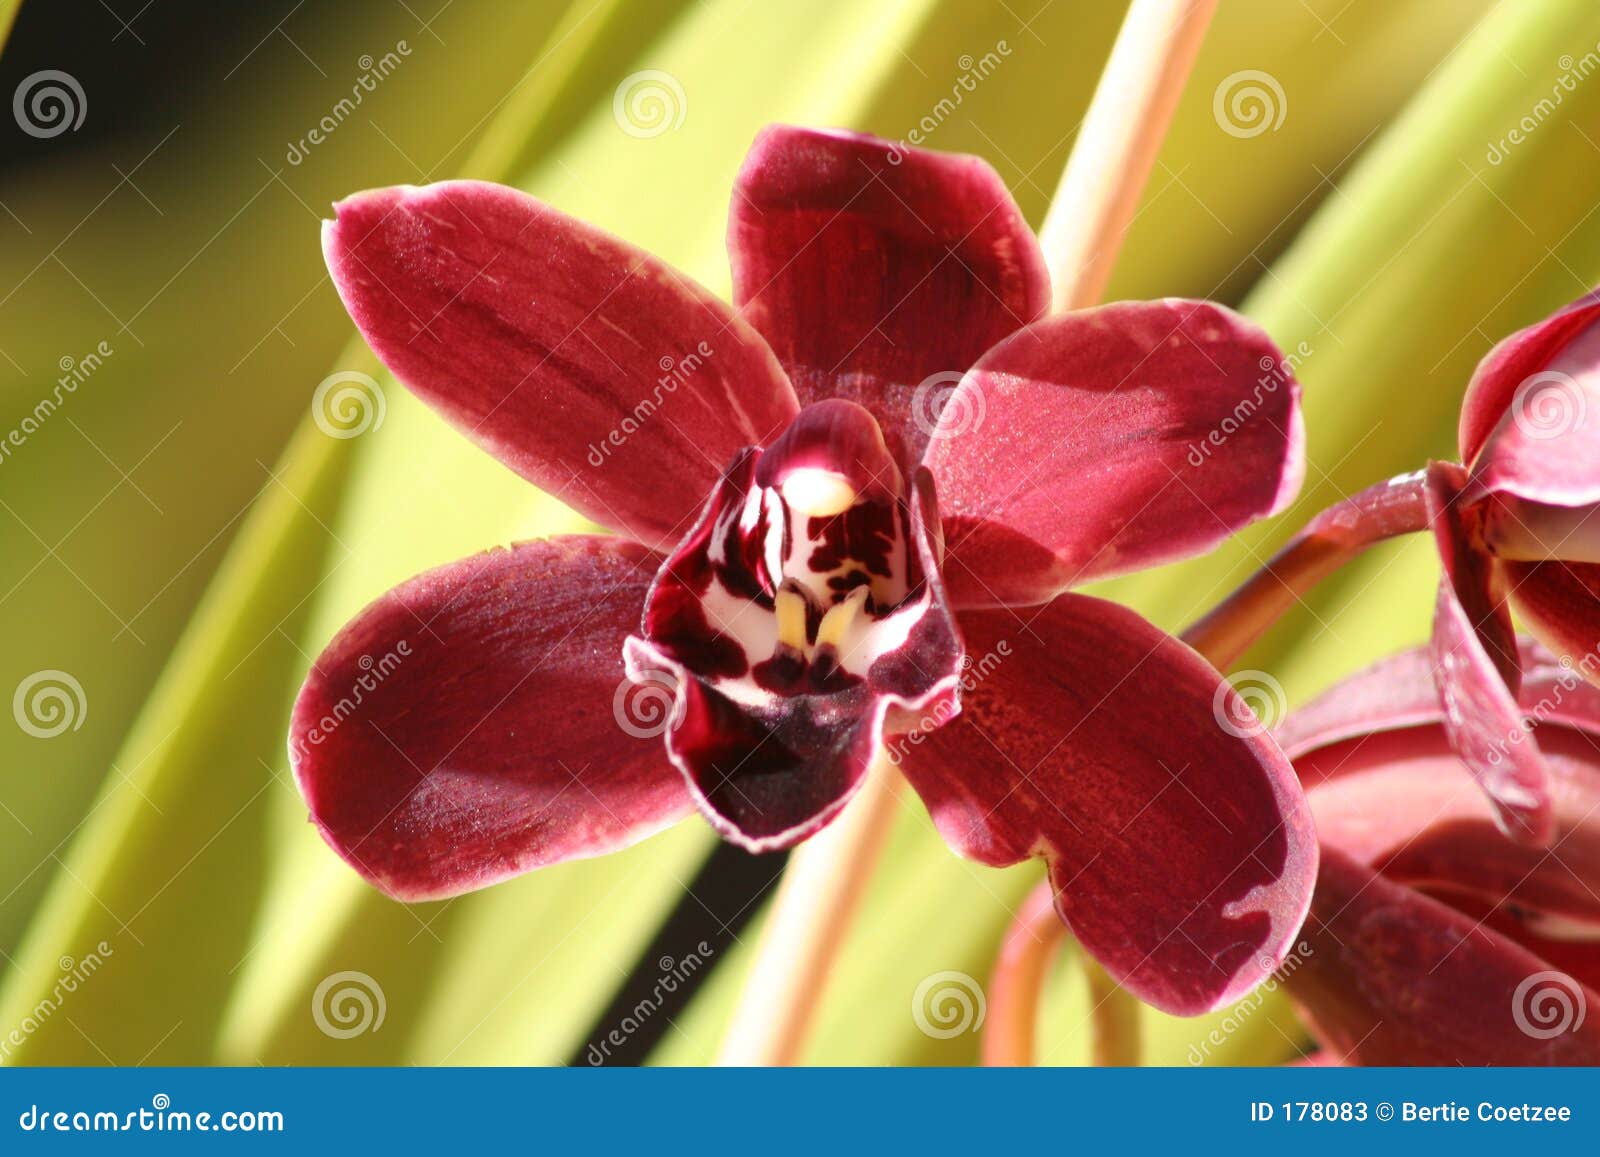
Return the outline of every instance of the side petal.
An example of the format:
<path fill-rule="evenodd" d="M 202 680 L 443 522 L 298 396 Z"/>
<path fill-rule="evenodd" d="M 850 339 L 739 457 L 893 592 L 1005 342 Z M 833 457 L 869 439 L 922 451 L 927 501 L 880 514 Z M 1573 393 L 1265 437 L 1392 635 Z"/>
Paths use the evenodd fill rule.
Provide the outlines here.
<path fill-rule="evenodd" d="M 1304 1010 L 1320 1043 L 1343 1063 L 1371 1065 L 1535 1065 L 1600 1063 L 1600 1025 L 1593 1017 L 1571 1016 L 1554 1025 L 1543 1019 L 1560 1009 L 1549 1002 L 1559 989 L 1574 1009 L 1594 1005 L 1600 996 L 1573 977 L 1552 971 L 1550 963 L 1475 920 L 1411 889 L 1385 879 L 1337 850 L 1325 847 L 1312 911 L 1304 932 L 1309 947 L 1286 978 L 1289 993 Z"/>
<path fill-rule="evenodd" d="M 999 177 L 979 158 L 905 148 L 870 136 L 776 125 L 763 130 L 754 143 L 735 184 L 728 235 L 736 302 L 777 353 L 805 404 L 839 395 L 872 410 L 904 465 L 916 462 L 952 385 L 991 345 L 1043 314 L 1049 303 L 1048 275 L 1035 238 Z"/>
<path fill-rule="evenodd" d="M 648 254 L 512 188 L 476 181 L 451 181 L 419 188 L 395 187 L 358 194 L 341 202 L 322 235 L 326 260 L 341 297 L 368 344 L 409 388 L 469 437 L 514 470 L 595 521 L 665 549 L 682 536 L 732 453 L 778 433 L 798 410 L 792 390 L 770 350 L 729 308 L 691 280 Z"/>
<path fill-rule="evenodd" d="M 960 616 L 971 662 L 963 681 L 963 714 L 935 731 L 910 733 L 891 750 L 948 843 L 967 857 L 1001 867 L 1036 855 L 1046 859 L 1061 915 L 1084 945 L 1130 992 L 1166 1011 L 1190 1016 L 1229 1003 L 1266 979 L 1287 953 L 1306 910 L 1316 869 L 1316 845 L 1310 815 L 1291 768 L 1270 738 L 1232 722 L 1252 716 L 1228 685 L 1195 653 L 1122 606 L 1084 596 L 1067 594 L 1026 622 L 1006 612 L 970 611 Z"/>
<path fill-rule="evenodd" d="M 1297 494 L 1304 472 L 1304 436 L 1298 385 L 1284 357 L 1261 329 L 1228 309 L 1208 302 L 1168 299 L 1154 302 L 1126 302 L 1039 321 L 987 353 L 952 395 L 926 455 L 946 511 L 947 577 L 956 605 L 1018 605 L 1043 601 L 1074 585 L 1207 551 L 1248 523 L 1281 510 Z"/>
<path fill-rule="evenodd" d="M 290 761 L 313 820 L 329 845 L 374 885 L 399 900 L 424 900 L 468 892 L 547 864 L 614 851 L 649 836 L 693 810 L 687 793 L 661 748 L 664 705 L 632 703 L 622 665 L 623 638 L 637 624 L 648 584 L 660 559 L 639 545 L 615 538 L 572 536 L 491 551 L 420 575 L 384 595 L 346 626 L 319 657 L 298 696 L 291 721 Z"/>
<path fill-rule="evenodd" d="M 1462 461 L 1472 465 L 1476 484 L 1488 490 L 1505 490 L 1527 499 L 1567 505 L 1600 501 L 1600 460 L 1597 456 L 1600 424 L 1600 354 L 1600 295 L 1599 291 L 1584 296 L 1553 315 L 1504 339 L 1479 363 L 1463 401 L 1459 434 Z"/>
<path fill-rule="evenodd" d="M 1508 610 L 1497 592 L 1492 560 L 1471 544 L 1468 522 L 1473 512 L 1459 501 L 1464 472 L 1452 463 L 1433 463 L 1426 480 L 1431 522 L 1441 561 L 1441 580 L 1437 597 L 1433 632 L 1434 680 L 1444 712 L 1444 725 L 1452 746 L 1495 804 L 1504 830 L 1510 837 L 1537 845 L 1548 842 L 1551 834 L 1550 800 L 1543 761 L 1534 743 L 1514 743 L 1510 737 L 1521 732 L 1521 713 L 1516 697 L 1521 681 L 1520 659 Z"/>

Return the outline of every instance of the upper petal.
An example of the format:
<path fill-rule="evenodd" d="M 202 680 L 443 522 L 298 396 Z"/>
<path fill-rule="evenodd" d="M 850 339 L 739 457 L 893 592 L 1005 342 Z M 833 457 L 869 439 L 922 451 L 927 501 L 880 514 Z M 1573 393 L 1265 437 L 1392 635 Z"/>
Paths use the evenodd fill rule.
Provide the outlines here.
<path fill-rule="evenodd" d="M 1006 865 L 1037 854 L 1047 860 L 1061 915 L 1084 946 L 1131 992 L 1167 1011 L 1191 1015 L 1231 1002 L 1265 979 L 1283 958 L 1306 911 L 1316 867 L 1316 847 L 1309 812 L 1289 764 L 1269 737 L 1234 722 L 1250 716 L 1230 687 L 1194 652 L 1123 607 L 1086 596 L 1065 595 L 1026 621 L 1001 611 L 968 611 L 960 616 L 971 662 L 962 683 L 962 715 L 930 734 L 914 732 L 895 745 L 895 756 L 947 841 L 964 854 L 988 864 Z"/>
<path fill-rule="evenodd" d="M 1552 560 L 1540 562 L 1504 562 L 1511 600 L 1530 631 L 1565 663 L 1595 685 L 1600 686 L 1600 565 Z"/>
<path fill-rule="evenodd" d="M 1493 561 L 1472 544 L 1470 522 L 1474 512 L 1460 502 L 1461 469 L 1450 463 L 1433 463 L 1428 470 L 1427 489 L 1431 523 L 1441 561 L 1441 580 L 1437 597 L 1432 640 L 1435 682 L 1444 712 L 1444 724 L 1453 748 L 1493 801 L 1507 835 L 1536 844 L 1548 842 L 1551 832 L 1550 802 L 1543 761 L 1535 744 L 1514 744 L 1508 738 L 1520 730 L 1521 713 L 1516 698 L 1521 678 L 1519 655 L 1509 613 L 1497 587 Z"/>
<path fill-rule="evenodd" d="M 451 423 L 520 474 L 601 524 L 623 530 L 646 543 L 667 548 L 684 533 L 732 452 L 779 432 L 797 410 L 792 390 L 770 350 L 729 308 L 691 280 L 648 254 L 512 188 L 474 181 L 452 181 L 418 188 L 397 187 L 356 194 L 337 205 L 337 220 L 325 224 L 323 249 L 336 286 L 367 343 L 400 379 Z"/>
<path fill-rule="evenodd" d="M 841 395 L 872 410 L 904 464 L 916 461 L 950 388 L 987 348 L 1043 314 L 1049 303 L 1048 275 L 1036 241 L 998 175 L 980 158 L 908 149 L 868 136 L 778 125 L 763 130 L 751 148 L 734 189 L 728 237 L 736 302 L 777 353 L 804 403 Z"/>
<path fill-rule="evenodd" d="M 1464 399 L 1460 424 L 1461 459 L 1472 466 L 1474 491 L 1510 492 L 1530 501 L 1577 506 L 1600 501 L 1600 293 L 1590 293 L 1557 313 L 1503 340 L 1480 362 Z"/>
<path fill-rule="evenodd" d="M 624 636 L 635 626 L 659 556 L 622 539 L 575 535 L 487 552 L 418 576 L 380 597 L 341 631 L 315 663 L 295 703 L 289 743 L 294 774 L 322 836 L 361 874 L 391 896 L 414 901 L 458 894 L 552 863 L 616 850 L 652 834 L 692 809 L 688 794 L 660 747 L 666 705 L 633 699 L 621 664 Z"/>
<path fill-rule="evenodd" d="M 1123 302 L 1039 321 L 988 352 L 957 388 L 926 454 L 946 513 L 947 579 L 957 606 L 1038 603 L 1072 585 L 1205 552 L 1251 521 L 1276 512 L 1295 497 L 1304 472 L 1304 438 L 1297 383 L 1288 362 L 1261 329 L 1225 307 L 1202 301 Z"/>

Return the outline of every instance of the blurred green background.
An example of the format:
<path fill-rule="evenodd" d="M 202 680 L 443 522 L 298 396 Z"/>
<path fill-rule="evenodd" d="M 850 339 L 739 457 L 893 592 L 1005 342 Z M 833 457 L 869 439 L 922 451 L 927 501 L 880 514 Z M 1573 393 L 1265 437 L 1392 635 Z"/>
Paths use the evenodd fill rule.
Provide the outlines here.
<path fill-rule="evenodd" d="M 580 525 L 421 409 L 356 341 L 320 263 L 317 222 L 333 199 L 363 187 L 466 175 L 506 180 L 654 251 L 725 295 L 724 219 L 733 173 L 759 126 L 774 120 L 849 127 L 901 138 L 933 116 L 928 147 L 981 154 L 1005 177 L 1032 223 L 1040 222 L 1123 10 L 1098 0 L 913 0 L 889 2 L 382 0 L 242 4 L 26 3 L 0 65 L 14 114 L 0 129 L 0 440 L 14 434 L 0 464 L 0 692 L 10 695 L 43 671 L 67 675 L 69 724 L 0 726 L 0 1064 L 592 1063 L 591 1043 L 622 1035 L 607 1060 L 708 1061 L 742 978 L 775 862 L 723 852 L 697 821 L 606 860 L 563 866 L 451 902 L 404 908 L 367 889 L 321 844 L 286 773 L 286 710 L 311 658 L 349 614 L 396 581 L 472 550 Z M 1124 249 L 1110 296 L 1194 295 L 1240 304 L 1303 362 L 1312 463 L 1299 507 L 1204 559 L 1108 587 L 1167 627 L 1182 626 L 1244 576 L 1306 515 L 1374 480 L 1453 453 L 1454 413 L 1471 366 L 1493 341 L 1600 281 L 1600 10 L 1589 0 L 1223 0 Z M 927 1036 L 912 1009 L 921 982 L 942 971 L 985 977 L 1001 931 L 1038 871 L 981 869 L 951 855 L 909 792 L 889 851 L 826 992 L 809 1060 L 830 1063 L 970 1063 L 976 1036 Z M 1299 702 L 1370 658 L 1425 637 L 1436 571 L 1428 543 L 1382 548 L 1329 584 L 1247 658 Z M 1152 1061 L 1275 1062 L 1296 1055 L 1302 1034 L 1274 994 L 1206 1022 L 1149 1017 Z M 308 417 L 313 390 L 332 371 L 378 374 L 384 421 L 358 437 L 330 437 Z M 1069 959 L 1052 982 L 1043 1052 L 1051 1064 L 1083 1061 L 1087 1003 Z M 82 124 L 40 128 L 14 102 L 46 70 L 77 82 Z M 635 1002 L 704 938 L 712 950 L 702 983 L 641 1018 Z M 669 124 L 631 123 L 615 102 L 645 69 L 668 74 Z M 328 1018 L 352 972 L 375 1013 L 353 1034 Z M 1002 63 L 968 90 L 961 82 L 989 52 Z"/>

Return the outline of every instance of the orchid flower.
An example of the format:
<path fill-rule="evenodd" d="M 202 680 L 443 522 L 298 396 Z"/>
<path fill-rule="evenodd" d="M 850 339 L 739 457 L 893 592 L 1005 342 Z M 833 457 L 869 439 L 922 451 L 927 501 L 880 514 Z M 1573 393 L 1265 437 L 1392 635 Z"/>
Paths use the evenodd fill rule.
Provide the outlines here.
<path fill-rule="evenodd" d="M 1594 1064 L 1600 1061 L 1600 1022 L 1585 1013 L 1600 1007 L 1600 900 L 1591 889 L 1600 872 L 1600 692 L 1529 640 L 1515 653 L 1523 673 L 1520 706 L 1537 729 L 1549 776 L 1553 843 L 1545 850 L 1507 840 L 1489 799 L 1460 774 L 1461 757 L 1451 749 L 1446 716 L 1430 686 L 1433 657 L 1427 648 L 1392 657 L 1342 683 L 1288 719 L 1278 735 L 1304 781 L 1322 844 L 1321 866 L 1310 916 L 1301 935 L 1307 946 L 1284 969 L 1288 987 L 1330 1060 L 1366 1064 Z M 1507 747 L 1532 741 L 1523 727 L 1500 738 Z"/>
<path fill-rule="evenodd" d="M 1235 998 L 1270 973 L 1302 921 L 1315 869 L 1315 842 L 1297 780 L 1271 737 L 1218 723 L 1250 715 L 1231 687 L 1197 654 L 1129 610 L 1067 587 L 1204 551 L 1293 498 L 1304 469 L 1298 387 L 1266 334 L 1225 307 L 1169 298 L 1045 318 L 1050 286 L 1038 244 L 998 176 L 980 159 L 905 149 L 870 137 L 776 126 L 761 133 L 738 177 L 728 235 L 736 309 L 652 256 L 513 189 L 470 181 L 376 190 L 343 200 L 323 233 L 328 268 L 369 346 L 411 391 L 513 470 L 614 532 L 523 543 L 432 570 L 383 595 L 340 632 L 311 669 L 293 712 L 290 758 L 313 819 L 330 846 L 379 889 L 406 901 L 452 896 L 549 864 L 621 849 L 698 810 L 722 836 L 754 852 L 790 848 L 845 808 L 876 758 L 897 763 L 954 850 L 991 866 L 1044 857 L 1072 931 L 1134 993 L 1175 1012 L 1198 1012 Z M 352 706 L 351 687 L 403 640 L 406 656 Z"/>
<path fill-rule="evenodd" d="M 1553 822 L 1545 767 L 1536 744 L 1507 749 L 1498 739 L 1517 724 L 1520 669 L 1510 610 L 1514 609 L 1529 631 L 1590 681 L 1600 684 L 1600 455 L 1600 294 L 1591 294 L 1499 343 L 1480 363 L 1465 396 L 1458 435 L 1464 467 L 1435 462 L 1426 475 L 1426 490 L 1444 573 L 1435 616 L 1436 677 L 1446 713 L 1445 722 L 1463 759 L 1496 800 L 1504 830 L 1535 845 L 1551 839 Z"/>

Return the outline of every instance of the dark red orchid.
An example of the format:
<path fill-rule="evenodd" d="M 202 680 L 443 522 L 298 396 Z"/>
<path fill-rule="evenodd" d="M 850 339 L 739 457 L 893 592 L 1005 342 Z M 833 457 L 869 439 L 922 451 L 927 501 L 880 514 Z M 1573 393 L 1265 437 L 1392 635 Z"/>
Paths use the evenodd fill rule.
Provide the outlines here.
<path fill-rule="evenodd" d="M 329 269 L 352 316 L 374 351 L 418 396 L 513 469 L 618 534 L 525 543 L 436 569 L 384 595 L 337 635 L 311 671 L 294 710 L 292 762 L 315 821 L 331 846 L 377 887 L 407 901 L 458 894 L 549 863 L 620 849 L 699 809 L 723 836 L 755 851 L 790 847 L 835 817 L 884 753 L 900 765 L 954 848 L 989 865 L 1045 857 L 1073 931 L 1134 992 L 1169 1009 L 1193 1013 L 1233 999 L 1269 973 L 1303 918 L 1316 862 L 1308 815 L 1290 767 L 1270 738 L 1217 725 L 1249 711 L 1197 654 L 1119 605 L 1063 591 L 1071 585 L 1203 551 L 1292 498 L 1302 471 L 1298 389 L 1266 335 L 1226 308 L 1172 299 L 1044 318 L 1049 292 L 1041 250 L 996 174 L 979 159 L 905 150 L 868 137 L 777 127 L 762 133 L 737 179 L 729 236 L 736 310 L 649 255 L 512 189 L 466 181 L 362 193 L 341 203 L 324 236 Z M 408 655 L 351 707 L 351 687 L 402 639 Z M 654 694 L 653 722 L 629 713 Z"/>
<path fill-rule="evenodd" d="M 1357 675 L 1289 718 L 1279 736 L 1305 784 L 1322 844 L 1321 867 L 1311 912 L 1302 935 L 1308 948 L 1285 975 L 1329 1061 L 1369 1064 L 1600 1064 L 1600 777 L 1600 693 L 1536 644 L 1524 641 L 1517 656 L 1523 675 L 1519 708 L 1537 729 L 1549 778 L 1551 845 L 1537 849 L 1505 838 L 1491 802 L 1462 775 L 1431 680 L 1432 654 L 1426 649 L 1402 654 Z M 1532 742 L 1526 726 L 1505 740 L 1513 745 Z"/>
<path fill-rule="evenodd" d="M 1436 674 L 1448 728 L 1464 761 L 1496 801 L 1502 825 L 1514 837 L 1539 845 L 1555 831 L 1545 765 L 1535 744 L 1508 746 L 1503 740 L 1519 720 L 1516 696 L 1521 675 L 1510 612 L 1513 607 L 1532 634 L 1590 681 L 1600 684 L 1600 365 L 1600 294 L 1592 294 L 1501 342 L 1480 362 L 1464 401 L 1458 434 L 1464 467 L 1435 463 L 1425 481 L 1444 572 L 1435 619 Z"/>

